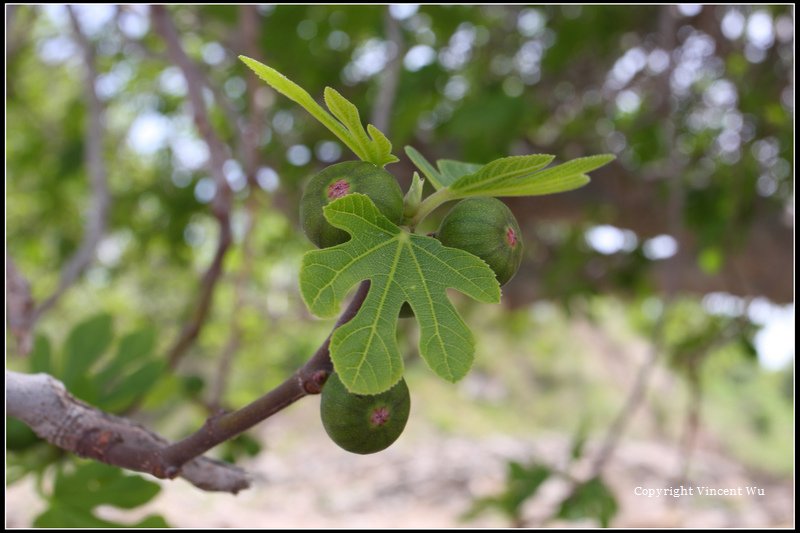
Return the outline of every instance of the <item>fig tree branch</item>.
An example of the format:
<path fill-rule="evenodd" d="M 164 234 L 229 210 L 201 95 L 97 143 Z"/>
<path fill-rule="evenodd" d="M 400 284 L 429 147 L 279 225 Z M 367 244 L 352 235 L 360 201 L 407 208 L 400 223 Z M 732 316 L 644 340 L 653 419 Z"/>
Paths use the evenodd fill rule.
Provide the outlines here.
<path fill-rule="evenodd" d="M 103 158 L 103 141 L 105 134 L 104 109 L 95 89 L 95 83 L 98 75 L 95 63 L 95 49 L 82 31 L 79 21 L 72 7 L 68 7 L 67 11 L 73 28 L 74 37 L 80 50 L 85 68 L 84 77 L 85 92 L 89 114 L 89 118 L 85 133 L 85 160 L 91 188 L 91 197 L 86 215 L 83 240 L 62 271 L 60 280 L 56 290 L 35 309 L 34 320 L 54 306 L 67 289 L 74 283 L 91 263 L 94 257 L 96 249 L 106 230 L 107 218 L 111 202 L 107 184 L 107 171 Z"/>
<path fill-rule="evenodd" d="M 201 278 L 199 293 L 190 317 L 169 351 L 168 362 L 170 368 L 176 367 L 182 357 L 193 343 L 203 326 L 209 313 L 216 285 L 222 273 L 223 261 L 232 241 L 230 218 L 232 202 L 232 193 L 225 177 L 224 166 L 227 159 L 227 149 L 216 133 L 210 121 L 203 97 L 202 88 L 204 84 L 202 74 L 183 49 L 176 29 L 164 5 L 150 7 L 153 27 L 166 44 L 168 57 L 181 71 L 186 81 L 189 100 L 191 104 L 195 125 L 200 135 L 207 144 L 209 151 L 208 167 L 216 187 L 216 193 L 212 202 L 212 211 L 218 222 L 219 232 L 217 247 L 211 263 Z"/>
<path fill-rule="evenodd" d="M 135 471 L 149 473 L 163 478 L 158 457 L 161 451 L 168 445 L 168 441 L 159 435 L 127 419 L 108 414 L 84 403 L 72 396 L 61 382 L 47 374 L 24 374 L 6 370 L 6 386 L 7 414 L 23 421 L 39 436 L 52 444 L 77 455 Z M 218 491 L 235 493 L 250 486 L 246 473 L 238 467 L 203 457 L 196 457 L 187 462 L 182 468 L 179 475 L 197 487 L 207 491 Z"/>
<path fill-rule="evenodd" d="M 352 319 L 356 314 L 366 298 L 369 288 L 369 281 L 364 281 L 359 287 L 353 299 L 337 321 L 331 333 L 307 362 L 291 376 L 268 393 L 246 406 L 235 411 L 210 417 L 200 430 L 162 451 L 161 458 L 166 469 L 179 470 L 186 462 L 225 441 L 243 432 L 307 395 L 318 394 L 333 369 L 330 357 L 329 346 L 332 334 L 338 327 Z"/>
<path fill-rule="evenodd" d="M 171 444 L 162 437 L 127 419 L 105 413 L 78 400 L 68 393 L 61 382 L 46 374 L 24 374 L 6 371 L 7 414 L 23 421 L 38 435 L 52 444 L 81 456 L 135 471 L 148 473 L 160 478 L 183 477 L 199 488 L 210 491 L 238 492 L 250 485 L 244 472 L 236 467 L 201 457 L 209 449 L 247 430 L 305 396 L 319 393 L 333 369 L 328 346 L 334 330 L 354 317 L 366 298 L 370 283 L 366 281 L 361 284 L 349 305 L 338 319 L 330 335 L 304 365 L 277 387 L 239 410 L 211 416 L 198 431 L 183 440 Z"/>
<path fill-rule="evenodd" d="M 400 78 L 403 58 L 405 54 L 404 48 L 405 44 L 399 22 L 391 15 L 388 6 L 384 9 L 384 28 L 387 40 L 394 46 L 394 55 L 387 65 L 380 78 L 379 85 L 379 91 L 371 113 L 371 123 L 378 129 L 387 134 L 389 129 L 391 116 Z"/>
<path fill-rule="evenodd" d="M 6 260 L 6 302 L 8 331 L 15 337 L 18 352 L 22 355 L 27 355 L 32 348 L 33 343 L 34 309 L 34 304 L 28 280 L 19 272 L 11 257 L 7 255 Z"/>

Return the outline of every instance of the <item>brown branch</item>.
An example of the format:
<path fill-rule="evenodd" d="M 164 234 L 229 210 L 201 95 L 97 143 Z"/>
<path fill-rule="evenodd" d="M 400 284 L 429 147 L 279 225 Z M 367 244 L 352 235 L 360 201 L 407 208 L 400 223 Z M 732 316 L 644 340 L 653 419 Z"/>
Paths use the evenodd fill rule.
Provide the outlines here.
<path fill-rule="evenodd" d="M 23 421 L 39 436 L 54 445 L 83 457 L 91 458 L 109 464 L 135 471 L 148 473 L 160 478 L 175 477 L 178 473 L 164 470 L 158 456 L 169 443 L 161 436 L 127 419 L 108 414 L 84 403 L 72 396 L 61 382 L 46 374 L 26 374 L 6 371 L 7 414 Z M 246 473 L 238 467 L 203 457 L 197 457 L 186 463 L 178 474 L 197 487 L 207 491 L 218 491 L 235 493 L 250 486 Z"/>
<path fill-rule="evenodd" d="M 107 184 L 107 173 L 102 154 L 105 126 L 103 106 L 95 90 L 95 82 L 98 76 L 95 63 L 95 51 L 92 45 L 82 31 L 78 20 L 73 9 L 69 6 L 67 9 L 73 29 L 75 39 L 81 51 L 85 68 L 85 91 L 89 112 L 89 123 L 85 133 L 86 150 L 85 154 L 87 171 L 90 179 L 92 194 L 86 220 L 83 239 L 79 247 L 64 267 L 58 286 L 52 295 L 45 299 L 35 311 L 35 319 L 56 304 L 65 291 L 74 283 L 92 262 L 96 249 L 106 230 L 107 218 L 111 202 Z"/>
<path fill-rule="evenodd" d="M 391 114 L 396 95 L 400 77 L 405 44 L 399 23 L 390 13 L 388 6 L 384 13 L 384 27 L 388 41 L 395 46 L 395 55 L 388 63 L 380 79 L 379 91 L 372 110 L 371 122 L 376 128 L 388 134 Z"/>
<path fill-rule="evenodd" d="M 168 56 L 180 69 L 186 81 L 189 100 L 192 108 L 194 121 L 200 135 L 207 144 L 209 151 L 209 159 L 208 166 L 216 186 L 216 194 L 212 203 L 212 210 L 218 222 L 219 230 L 218 244 L 212 262 L 200 280 L 200 292 L 189 320 L 184 326 L 169 352 L 168 363 L 170 368 L 174 368 L 197 337 L 205 322 L 211 307 L 214 290 L 222 272 L 222 265 L 227 251 L 232 241 L 230 218 L 232 199 L 232 193 L 227 183 L 223 169 L 227 156 L 226 147 L 217 135 L 210 121 L 202 95 L 203 74 L 188 56 L 182 46 L 176 29 L 164 5 L 150 7 L 153 27 L 166 43 Z"/>
<path fill-rule="evenodd" d="M 307 395 L 318 394 L 333 369 L 328 346 L 334 330 L 354 317 L 367 297 L 370 282 L 364 281 L 324 342 L 305 364 L 290 377 L 271 391 L 239 410 L 210 417 L 199 430 L 185 439 L 171 444 L 158 435 L 128 420 L 105 413 L 83 403 L 69 395 L 62 383 L 46 374 L 29 375 L 6 371 L 7 413 L 26 423 L 41 437 L 61 448 L 99 461 L 163 478 L 183 477 L 203 490 L 235 492 L 250 486 L 244 472 L 235 467 L 201 457 L 209 449 L 243 432 Z"/>
<path fill-rule="evenodd" d="M 18 351 L 21 355 L 26 355 L 30 352 L 33 342 L 32 330 L 35 322 L 34 311 L 34 302 L 31 295 L 30 285 L 26 278 L 19 272 L 11 258 L 7 256 L 6 261 L 6 298 L 7 320 L 8 329 L 16 339 Z"/>
<path fill-rule="evenodd" d="M 359 310 L 369 291 L 369 282 L 364 280 L 352 300 L 335 325 L 332 332 L 309 360 L 291 376 L 274 389 L 250 404 L 236 411 L 210 417 L 201 429 L 187 438 L 172 445 L 163 451 L 161 457 L 167 469 L 180 469 L 183 464 L 219 444 L 243 432 L 307 395 L 320 393 L 323 386 L 333 368 L 330 358 L 329 347 L 331 336 L 336 328 L 352 319 Z"/>
<path fill-rule="evenodd" d="M 247 283 L 252 274 L 254 255 L 252 239 L 255 218 L 258 204 L 255 200 L 254 191 L 252 191 L 246 205 L 244 234 L 242 240 L 242 265 L 236 277 L 234 284 L 234 295 L 233 310 L 231 314 L 229 331 L 212 385 L 208 405 L 213 413 L 221 407 L 221 402 L 224 396 L 233 360 L 239 348 L 243 329 L 241 323 L 242 310 L 245 305 L 245 298 L 247 290 Z"/>
<path fill-rule="evenodd" d="M 253 191 L 257 191 L 259 187 L 256 177 L 259 165 L 259 148 L 263 126 L 265 111 L 262 99 L 258 98 L 259 92 L 263 90 L 263 85 L 255 76 L 247 75 L 246 80 L 248 99 L 248 120 L 244 125 L 241 132 L 241 142 L 244 168 L 247 179 Z M 260 60 L 259 41 L 260 16 L 255 5 L 240 6 L 239 15 L 239 29 L 242 42 L 241 47 L 248 56 Z"/>

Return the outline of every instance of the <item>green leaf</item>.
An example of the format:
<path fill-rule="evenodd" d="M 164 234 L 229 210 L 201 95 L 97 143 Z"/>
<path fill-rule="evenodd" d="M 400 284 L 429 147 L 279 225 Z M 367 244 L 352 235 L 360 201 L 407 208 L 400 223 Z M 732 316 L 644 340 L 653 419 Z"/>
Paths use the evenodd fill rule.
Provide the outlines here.
<path fill-rule="evenodd" d="M 37 334 L 35 338 L 33 349 L 30 358 L 30 368 L 32 373 L 46 373 L 53 374 L 51 352 L 51 348 L 49 340 L 45 335 Z"/>
<path fill-rule="evenodd" d="M 414 163 L 422 174 L 431 182 L 436 190 L 443 189 L 449 185 L 445 183 L 439 171 L 434 168 L 427 159 L 412 146 L 406 146 L 406 154 L 413 164 Z"/>
<path fill-rule="evenodd" d="M 99 406 L 108 411 L 114 412 L 118 412 L 123 410 L 127 407 L 136 399 L 145 395 L 154 386 L 155 386 L 165 367 L 164 361 L 158 360 L 155 360 L 146 362 L 133 372 L 119 380 L 117 385 L 100 397 Z"/>
<path fill-rule="evenodd" d="M 63 380 L 68 389 L 74 392 L 71 386 L 84 377 L 89 369 L 103 354 L 110 345 L 112 338 L 112 317 L 107 314 L 99 314 L 77 325 L 70 333 L 66 342 L 63 375 Z"/>
<path fill-rule="evenodd" d="M 82 508 L 91 509 L 100 505 L 110 505 L 126 509 L 137 507 L 146 503 L 156 496 L 160 490 L 160 486 L 137 475 L 127 475 L 119 468 L 96 462 L 91 462 L 79 465 L 72 473 L 65 473 L 61 471 L 56 479 L 52 499 L 74 508 Z"/>
<path fill-rule="evenodd" d="M 606 154 L 579 158 L 547 169 L 540 170 L 552 161 L 553 156 L 540 154 L 527 156 L 515 156 L 499 159 L 486 165 L 473 174 L 462 177 L 450 187 L 454 195 L 459 198 L 473 196 L 527 196 L 549 194 L 571 190 L 584 185 L 590 181 L 585 173 L 611 162 L 616 156 Z"/>
<path fill-rule="evenodd" d="M 504 185 L 508 186 L 512 182 L 528 176 L 545 167 L 553 160 L 554 156 L 545 154 L 535 154 L 533 155 L 504 157 L 493 161 L 481 167 L 478 171 L 462 177 L 450 186 L 452 190 L 465 195 L 482 195 L 482 193 Z"/>
<path fill-rule="evenodd" d="M 368 125 L 367 131 L 364 130 L 357 108 L 334 89 L 325 88 L 324 98 L 331 113 L 326 111 L 302 88 L 277 71 L 253 59 L 240 55 L 239 58 L 263 80 L 276 90 L 301 106 L 335 135 L 361 159 L 381 167 L 398 160 L 391 152 L 392 147 L 385 135 L 372 125 Z"/>
<path fill-rule="evenodd" d="M 403 231 L 381 214 L 367 196 L 353 193 L 334 201 L 324 208 L 324 215 L 331 224 L 352 234 L 351 240 L 335 247 L 309 252 L 304 256 L 300 275 L 301 294 L 310 310 L 320 316 L 331 316 L 337 313 L 344 298 L 352 287 L 363 280 L 370 280 L 370 288 L 364 304 L 353 319 L 335 330 L 330 345 L 331 356 L 336 371 L 350 391 L 361 394 L 377 394 L 389 389 L 403 376 L 403 364 L 396 342 L 396 328 L 399 312 L 404 302 L 409 302 L 420 325 L 419 353 L 435 373 L 450 381 L 456 381 L 465 375 L 472 363 L 474 348 L 472 334 L 448 299 L 445 289 L 454 288 L 481 302 L 499 302 L 500 292 L 494 273 L 483 261 L 464 251 L 444 247 L 437 240 Z"/>
<path fill-rule="evenodd" d="M 333 115 L 345 126 L 354 142 L 358 145 L 360 152 L 355 152 L 358 156 L 361 152 L 367 156 L 360 156 L 363 160 L 371 162 L 378 166 L 382 167 L 389 163 L 397 161 L 396 157 L 391 154 L 392 145 L 382 132 L 369 123 L 366 133 L 363 127 L 358 110 L 355 105 L 342 96 L 339 92 L 327 86 L 324 91 L 324 97 L 326 104 Z"/>
<path fill-rule="evenodd" d="M 420 152 L 410 146 L 406 146 L 405 151 L 409 158 L 433 185 L 436 190 L 440 190 L 449 186 L 460 178 L 468 174 L 472 174 L 480 169 L 482 165 L 451 160 L 437 160 L 438 171 Z"/>
<path fill-rule="evenodd" d="M 357 145 L 360 153 L 372 155 L 370 152 L 370 140 L 364 130 L 360 119 L 360 115 L 356 106 L 342 96 L 339 92 L 332 88 L 326 87 L 324 91 L 324 99 L 327 106 L 330 111 L 346 128 Z"/>
<path fill-rule="evenodd" d="M 120 339 L 115 356 L 102 370 L 97 373 L 97 381 L 101 383 L 108 383 L 117 379 L 133 363 L 147 359 L 151 357 L 155 344 L 155 329 L 148 327 L 133 332 L 126 335 Z"/>
<path fill-rule="evenodd" d="M 570 497 L 563 502 L 558 512 L 557 517 L 572 520 L 587 518 L 593 518 L 599 521 L 602 527 L 608 527 L 611 520 L 618 510 L 618 504 L 613 494 L 603 482 L 600 477 L 595 477 L 577 488 Z"/>
<path fill-rule="evenodd" d="M 383 163 L 376 163 L 377 166 L 384 166 L 387 164 L 399 161 L 399 159 L 391 153 L 392 149 L 392 144 L 384 134 L 372 124 L 367 124 L 367 131 L 373 142 L 375 152 Z"/>
<path fill-rule="evenodd" d="M 444 182 L 449 185 L 453 183 L 462 177 L 477 172 L 483 165 L 477 164 L 445 159 L 446 160 L 437 160 L 437 165 Z"/>
<path fill-rule="evenodd" d="M 92 514 L 91 510 L 81 507 L 76 508 L 56 502 L 52 502 L 48 508 L 41 514 L 35 518 L 33 525 L 37 528 L 67 529 L 78 528 L 109 528 L 124 527 L 123 525 L 98 518 Z"/>
<path fill-rule="evenodd" d="M 494 508 L 500 511 L 513 520 L 518 519 L 521 515 L 522 506 L 526 500 L 534 495 L 542 484 L 553 472 L 544 465 L 533 464 L 526 466 L 511 460 L 507 465 L 507 474 L 505 490 L 500 494 L 476 500 L 472 507 L 463 517 L 467 519 L 471 519 L 489 509 Z"/>

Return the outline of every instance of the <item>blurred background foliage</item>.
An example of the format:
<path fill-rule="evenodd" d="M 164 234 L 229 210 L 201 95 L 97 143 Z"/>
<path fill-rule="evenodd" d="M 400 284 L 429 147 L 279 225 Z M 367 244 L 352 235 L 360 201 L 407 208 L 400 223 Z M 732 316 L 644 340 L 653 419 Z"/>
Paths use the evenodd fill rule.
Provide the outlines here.
<path fill-rule="evenodd" d="M 213 405 L 241 406 L 285 378 L 320 344 L 331 324 L 310 318 L 296 290 L 301 254 L 311 247 L 299 229 L 297 205 L 305 180 L 329 164 L 354 157 L 297 106 L 254 79 L 236 55 L 251 55 L 285 74 L 319 99 L 326 84 L 336 88 L 387 133 L 401 162 L 388 167 L 406 188 L 413 170 L 401 147 L 411 143 L 431 160 L 446 158 L 482 163 L 508 154 L 553 153 L 558 160 L 612 151 L 619 159 L 594 173 L 588 187 L 562 195 L 508 200 L 520 223 L 528 250 L 521 271 L 504 290 L 504 307 L 489 310 L 458 300 L 480 343 L 474 371 L 456 388 L 432 380 L 415 354 L 415 325 L 400 324 L 413 395 L 431 400 L 413 413 L 438 431 L 480 436 L 495 433 L 530 436 L 539 430 L 571 432 L 585 419 L 597 438 L 616 416 L 647 346 L 665 354 L 658 366 L 669 377 L 646 396 L 647 420 L 632 426 L 632 435 L 683 444 L 686 433 L 704 432 L 703 442 L 754 469 L 781 478 L 792 472 L 793 411 L 794 15 L 792 6 L 314 6 L 179 6 L 168 8 L 186 52 L 202 72 L 203 93 L 213 126 L 230 152 L 223 172 L 234 198 L 231 213 L 233 238 L 204 328 L 177 369 L 166 371 L 162 358 L 193 311 L 200 278 L 215 252 L 219 230 L 210 206 L 218 187 L 207 169 L 209 150 L 192 121 L 185 77 L 168 56 L 146 6 L 78 6 L 74 11 L 97 56 L 95 89 L 106 111 L 102 148 L 112 202 L 107 228 L 87 272 L 37 324 L 33 356 L 7 358 L 11 369 L 49 370 L 74 386 L 76 395 L 114 412 L 133 412 L 174 439 L 194 430 Z M 30 283 L 34 302 L 39 302 L 57 289 L 60 269 L 81 244 L 92 191 L 84 158 L 88 117 L 81 55 L 64 6 L 6 6 L 6 252 Z M 16 480 L 57 456 L 24 445 L 8 459 Z M 258 453 L 258 442 L 245 437 L 222 450 L 227 459 Z M 254 138 L 256 161 L 243 160 Z M 94 340 L 87 357 L 82 327 Z"/>

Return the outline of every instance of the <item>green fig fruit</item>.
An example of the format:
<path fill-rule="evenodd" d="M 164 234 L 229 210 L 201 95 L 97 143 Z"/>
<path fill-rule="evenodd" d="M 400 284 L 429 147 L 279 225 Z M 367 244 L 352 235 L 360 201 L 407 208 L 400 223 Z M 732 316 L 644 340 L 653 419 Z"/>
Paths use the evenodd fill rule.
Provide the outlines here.
<path fill-rule="evenodd" d="M 305 188 L 300 207 L 300 213 L 303 229 L 309 239 L 321 249 L 343 243 L 349 239 L 349 235 L 344 231 L 329 224 L 323 215 L 323 207 L 336 199 L 353 192 L 365 194 L 373 201 L 380 212 L 398 226 L 403 220 L 403 194 L 397 181 L 393 175 L 371 163 L 360 161 L 349 161 L 331 165 L 312 178 Z"/>
<path fill-rule="evenodd" d="M 435 236 L 446 246 L 461 249 L 479 257 L 487 263 L 495 273 L 499 284 L 503 285 L 513 278 L 520 266 L 523 256 L 523 245 L 520 228 L 513 214 L 505 204 L 496 198 L 486 197 L 476 197 L 463 200 L 456 204 L 443 220 Z"/>
<path fill-rule="evenodd" d="M 340 447 L 350 452 L 360 454 L 369 454 L 384 450 L 397 440 L 402 433 L 408 419 L 410 408 L 409 390 L 403 379 L 389 390 L 377 395 L 359 395 L 349 392 L 343 384 L 337 374 L 333 373 L 329 377 L 323 388 L 321 396 L 321 417 L 324 428 L 332 440 Z"/>

